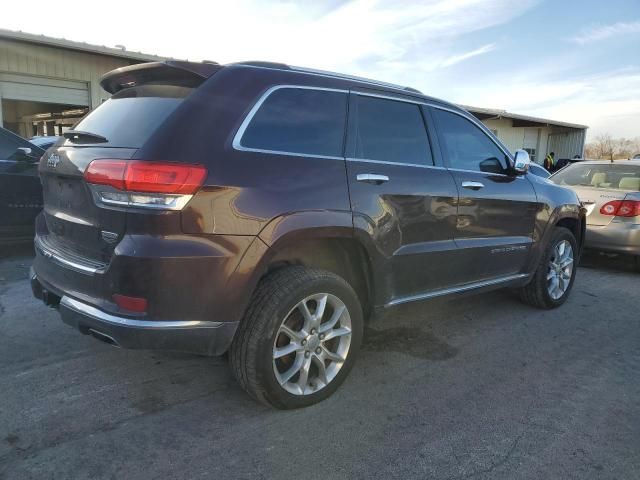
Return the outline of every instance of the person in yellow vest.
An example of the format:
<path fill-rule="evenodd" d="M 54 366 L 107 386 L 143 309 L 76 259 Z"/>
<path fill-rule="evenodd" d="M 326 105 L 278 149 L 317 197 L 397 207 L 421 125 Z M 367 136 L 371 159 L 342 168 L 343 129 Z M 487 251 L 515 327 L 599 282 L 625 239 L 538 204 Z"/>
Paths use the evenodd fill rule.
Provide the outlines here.
<path fill-rule="evenodd" d="M 555 170 L 555 164 L 556 164 L 554 156 L 554 152 L 550 152 L 546 157 L 544 161 L 544 167 L 547 171 L 552 172 Z"/>

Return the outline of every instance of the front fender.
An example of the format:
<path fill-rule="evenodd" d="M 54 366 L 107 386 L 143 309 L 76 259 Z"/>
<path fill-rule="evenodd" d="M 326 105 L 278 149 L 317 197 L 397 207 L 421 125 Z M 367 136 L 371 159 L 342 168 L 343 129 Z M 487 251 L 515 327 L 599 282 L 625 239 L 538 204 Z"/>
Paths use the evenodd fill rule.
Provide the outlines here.
<path fill-rule="evenodd" d="M 564 220 L 569 219 L 580 222 L 580 231 L 576 239 L 580 251 L 584 242 L 584 234 L 586 226 L 585 211 L 575 192 L 568 188 L 560 186 L 535 176 L 531 181 L 536 191 L 539 207 L 534 228 L 533 237 L 534 243 L 527 267 L 527 273 L 534 273 L 549 240 L 554 227 Z"/>
<path fill-rule="evenodd" d="M 534 273 L 549 242 L 554 228 L 562 221 L 568 219 L 578 221 L 580 226 L 580 233 L 576 237 L 578 248 L 577 257 L 579 258 L 583 247 L 586 226 L 585 213 L 584 208 L 578 204 L 568 204 L 564 205 L 559 205 L 554 208 L 541 211 L 536 222 L 536 226 L 534 234 L 535 243 L 529 261 L 527 271 L 530 273 Z"/>

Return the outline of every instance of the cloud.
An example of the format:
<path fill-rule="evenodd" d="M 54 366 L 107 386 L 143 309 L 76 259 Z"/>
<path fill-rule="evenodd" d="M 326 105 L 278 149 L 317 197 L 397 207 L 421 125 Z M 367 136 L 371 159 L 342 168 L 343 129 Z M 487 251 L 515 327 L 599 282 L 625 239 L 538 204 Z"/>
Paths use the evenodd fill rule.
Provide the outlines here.
<path fill-rule="evenodd" d="M 601 74 L 584 75 L 578 78 L 554 80 L 533 80 L 524 76 L 512 79 L 508 82 L 495 87 L 491 87 L 492 82 L 485 82 L 482 87 L 465 89 L 453 97 L 455 101 L 462 104 L 494 108 L 502 108 L 512 112 L 588 125 L 590 138 L 601 133 L 610 133 L 615 136 L 637 137 L 640 133 L 638 129 L 640 122 L 640 68 L 627 68 Z"/>
<path fill-rule="evenodd" d="M 91 13 L 91 3 L 82 9 L 71 9 L 65 12 L 65 22 L 53 22 L 32 16 L 31 11 L 44 1 L 34 0 L 35 4 L 12 2 L 3 7 L 4 27 L 103 45 L 125 44 L 128 49 L 192 60 L 210 59 L 222 62 L 261 59 L 367 75 L 383 73 L 383 79 L 392 80 L 389 72 L 375 67 L 386 62 L 430 64 L 442 64 L 454 49 L 456 40 L 472 33 L 509 22 L 536 4 L 539 0 L 333 0 L 327 2 L 239 0 L 233 2 L 182 0 L 180 6 L 169 11 L 163 8 L 150 8 L 146 2 L 134 2 L 127 6 L 127 16 L 116 9 L 107 10 L 94 6 L 95 13 Z M 86 18 L 98 14 L 103 25 L 118 25 L 118 29 L 96 29 Z"/>
<path fill-rule="evenodd" d="M 451 56 L 443 61 L 441 64 L 442 67 L 446 67 L 451 66 L 464 61 L 470 58 L 487 53 L 493 51 L 496 47 L 495 42 L 490 44 L 484 45 L 481 47 L 468 52 Z"/>
<path fill-rule="evenodd" d="M 580 34 L 569 39 L 571 41 L 578 44 L 583 45 L 607 39 L 616 36 L 640 33 L 640 21 L 636 21 L 634 22 L 620 22 L 608 25 L 600 26 L 596 26 L 583 30 Z"/>

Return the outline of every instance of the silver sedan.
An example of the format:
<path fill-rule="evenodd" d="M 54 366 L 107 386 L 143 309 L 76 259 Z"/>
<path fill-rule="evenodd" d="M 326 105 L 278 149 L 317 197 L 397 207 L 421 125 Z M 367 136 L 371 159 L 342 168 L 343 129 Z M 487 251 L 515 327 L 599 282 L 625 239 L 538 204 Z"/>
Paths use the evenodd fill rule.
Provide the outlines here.
<path fill-rule="evenodd" d="M 632 254 L 636 257 L 636 264 L 640 269 L 640 160 L 624 160 L 608 161 L 600 160 L 598 161 L 586 161 L 572 164 L 552 175 L 549 179 L 559 185 L 566 186 L 574 190 L 588 211 L 585 247 L 608 252 Z"/>

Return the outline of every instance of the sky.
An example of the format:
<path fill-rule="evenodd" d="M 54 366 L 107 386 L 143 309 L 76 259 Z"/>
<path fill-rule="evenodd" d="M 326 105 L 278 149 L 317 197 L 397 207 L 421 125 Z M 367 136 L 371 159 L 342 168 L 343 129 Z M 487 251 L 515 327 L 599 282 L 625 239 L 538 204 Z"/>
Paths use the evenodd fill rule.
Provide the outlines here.
<path fill-rule="evenodd" d="M 213 60 L 223 63 L 247 60 L 268 60 L 362 76 L 419 88 L 423 93 L 464 105 L 491 108 L 588 125 L 588 139 L 607 132 L 615 137 L 640 137 L 640 0 L 426 0 L 418 1 L 382 0 L 268 1 L 263 0 L 152 2 L 141 1 L 112 4 L 88 0 L 57 8 L 49 1 L 31 0 L 27 2 L 9 2 L 3 5 L 0 27 L 106 46 L 123 45 L 130 50 L 189 60 Z"/>

